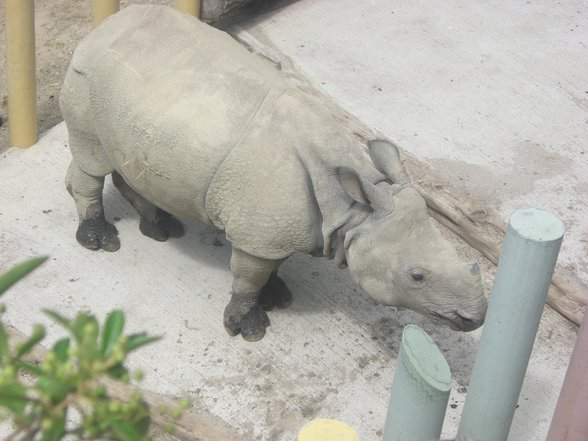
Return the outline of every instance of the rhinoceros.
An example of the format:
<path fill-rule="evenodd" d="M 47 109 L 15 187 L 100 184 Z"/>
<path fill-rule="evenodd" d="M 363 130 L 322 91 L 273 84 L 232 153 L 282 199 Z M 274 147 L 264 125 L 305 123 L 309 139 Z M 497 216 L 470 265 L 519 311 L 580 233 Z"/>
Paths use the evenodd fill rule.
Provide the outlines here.
<path fill-rule="evenodd" d="M 478 264 L 462 262 L 450 244 L 431 225 L 424 200 L 410 184 L 394 144 L 384 139 L 369 139 L 350 129 L 344 118 L 329 110 L 317 94 L 288 80 L 270 62 L 251 53 L 225 33 L 169 8 L 158 6 L 130 6 L 117 13 L 83 39 L 75 51 L 60 95 L 60 105 L 69 133 L 69 144 L 73 159 L 67 172 L 66 185 L 75 202 L 80 221 L 76 236 L 83 247 L 116 251 L 120 246 L 116 228 L 106 221 L 102 201 L 104 178 L 111 173 L 114 184 L 139 212 L 141 233 L 160 241 L 184 234 L 179 219 L 196 219 L 223 229 L 233 249 L 230 264 L 233 278 L 231 297 L 223 316 L 227 332 L 254 341 L 263 337 L 269 322 L 266 310 L 272 306 L 285 307 L 291 303 L 291 293 L 276 273 L 281 263 L 295 252 L 334 258 L 340 266 L 348 266 L 354 281 L 378 303 L 408 308 L 445 323 L 455 330 L 470 331 L 482 325 L 487 305 Z"/>

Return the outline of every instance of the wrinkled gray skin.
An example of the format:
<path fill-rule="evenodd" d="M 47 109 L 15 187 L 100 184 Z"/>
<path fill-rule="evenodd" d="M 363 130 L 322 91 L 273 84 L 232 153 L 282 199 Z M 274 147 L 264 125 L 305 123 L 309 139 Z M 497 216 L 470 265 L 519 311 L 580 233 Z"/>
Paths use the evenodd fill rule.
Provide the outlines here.
<path fill-rule="evenodd" d="M 288 84 L 272 66 L 250 53 L 225 34 L 168 8 L 156 6 L 129 6 L 88 35 L 76 49 L 59 98 L 73 157 L 65 182 L 75 201 L 80 219 L 77 239 L 86 248 L 116 251 L 120 246 L 115 227 L 105 221 L 102 199 L 104 177 L 112 172 L 114 184 L 141 214 L 140 230 L 157 241 L 183 235 L 183 227 L 175 217 L 201 220 L 224 230 L 233 247 L 231 262 L 233 281 L 231 300 L 225 310 L 224 323 L 228 333 L 253 341 L 262 338 L 269 323 L 265 308 L 289 306 L 292 294 L 276 274 L 279 264 L 296 251 L 335 259 L 340 266 L 348 265 L 354 280 L 375 300 L 384 305 L 407 307 L 465 332 L 481 326 L 487 308 L 477 264 L 462 263 L 454 250 L 430 224 L 424 201 L 409 184 L 401 166 L 396 147 L 385 140 L 366 141 L 328 111 L 314 94 Z"/>

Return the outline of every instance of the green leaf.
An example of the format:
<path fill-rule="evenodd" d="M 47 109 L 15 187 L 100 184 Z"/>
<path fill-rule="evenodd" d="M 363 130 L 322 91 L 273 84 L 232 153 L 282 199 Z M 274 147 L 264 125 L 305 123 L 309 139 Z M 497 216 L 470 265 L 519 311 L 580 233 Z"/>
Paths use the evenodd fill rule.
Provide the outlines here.
<path fill-rule="evenodd" d="M 109 397 L 108 391 L 107 388 L 103 385 L 99 385 L 91 389 L 87 392 L 87 395 L 93 398 L 101 399 L 105 399 Z"/>
<path fill-rule="evenodd" d="M 143 436 L 146 435 L 149 429 L 151 424 L 151 420 L 148 407 L 145 404 L 145 415 L 135 422 L 135 427 L 138 432 Z"/>
<path fill-rule="evenodd" d="M 34 375 L 38 376 L 43 374 L 43 370 L 36 364 L 28 362 L 17 360 L 15 361 L 14 361 L 16 368 L 21 369 L 23 369 Z"/>
<path fill-rule="evenodd" d="M 117 440 L 124 441 L 143 441 L 143 437 L 140 433 L 133 425 L 128 422 L 118 420 L 120 421 L 112 421 L 112 428 Z"/>
<path fill-rule="evenodd" d="M 16 358 L 20 358 L 24 355 L 28 354 L 33 348 L 36 345 L 46 336 L 45 328 L 41 325 L 37 325 L 34 326 L 32 335 L 24 342 L 16 346 Z"/>
<path fill-rule="evenodd" d="M 107 374 L 112 377 L 119 380 L 123 378 L 126 375 L 128 375 L 128 371 L 121 362 L 108 369 Z"/>
<path fill-rule="evenodd" d="M 74 389 L 73 385 L 65 383 L 65 382 L 57 378 L 43 376 L 38 379 L 36 384 L 36 388 L 44 395 L 51 399 L 51 403 L 58 403 L 64 400 L 70 392 Z"/>
<path fill-rule="evenodd" d="M 16 413 L 22 413 L 24 410 L 29 400 L 26 395 L 26 388 L 22 385 L 18 383 L 12 383 L 0 386 L 0 407 L 4 407 Z"/>
<path fill-rule="evenodd" d="M 115 344 L 121 335 L 124 327 L 125 321 L 124 313 L 119 310 L 113 310 L 108 316 L 104 326 L 102 338 L 100 351 L 103 356 L 107 357 L 110 355 Z"/>
<path fill-rule="evenodd" d="M 41 441 L 59 441 L 65 433 L 66 417 L 65 412 L 62 418 L 61 416 L 58 420 L 52 420 L 52 424 L 50 428 L 46 430 L 43 430 L 41 437 Z"/>
<path fill-rule="evenodd" d="M 96 319 L 93 315 L 82 312 L 77 314 L 74 320 L 71 325 L 71 331 L 76 339 L 77 342 L 81 344 L 84 340 L 88 343 L 93 343 L 93 345 L 97 345 L 97 339 L 98 323 Z M 92 334 L 96 335 L 87 335 L 87 324 L 92 330 Z M 90 342 L 88 339 L 90 336 Z"/>
<path fill-rule="evenodd" d="M 1 359 L 0 365 L 3 365 L 3 362 L 9 355 L 8 335 L 4 326 L 0 323 L 0 361 Z"/>
<path fill-rule="evenodd" d="M 150 336 L 145 333 L 140 333 L 134 334 L 128 336 L 127 342 L 125 346 L 125 351 L 128 353 L 140 347 L 151 343 L 159 340 L 163 337 L 159 336 Z"/>
<path fill-rule="evenodd" d="M 5 273 L 0 277 L 0 295 L 1 295 L 14 284 L 21 279 L 31 272 L 47 260 L 49 256 L 42 256 L 44 257 L 39 257 L 28 260 L 17 265 Z"/>
<path fill-rule="evenodd" d="M 71 329 L 71 320 L 70 320 L 56 312 L 51 310 L 43 309 L 43 312 L 53 319 L 56 322 L 60 324 L 65 328 L 69 330 Z"/>
<path fill-rule="evenodd" d="M 80 370 L 89 373 L 92 369 L 92 362 L 100 358 L 98 347 L 99 326 L 95 316 L 83 313 L 79 313 L 76 317 L 72 325 L 72 332 L 77 340 L 79 345 L 78 352 L 78 357 L 80 361 Z"/>
<path fill-rule="evenodd" d="M 68 359 L 68 352 L 70 344 L 70 338 L 63 338 L 55 343 L 52 350 L 56 357 L 56 361 L 63 363 Z"/>

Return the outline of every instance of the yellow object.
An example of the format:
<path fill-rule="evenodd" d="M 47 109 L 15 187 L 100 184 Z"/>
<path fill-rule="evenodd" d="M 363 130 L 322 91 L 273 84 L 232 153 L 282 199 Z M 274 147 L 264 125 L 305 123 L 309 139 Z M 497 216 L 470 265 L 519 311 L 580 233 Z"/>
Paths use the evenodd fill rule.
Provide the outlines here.
<path fill-rule="evenodd" d="M 103 21 L 111 15 L 119 11 L 120 7 L 120 0 L 92 0 L 92 14 L 93 18 L 92 23 L 92 27 L 95 28 L 99 26 Z"/>
<path fill-rule="evenodd" d="M 298 434 L 298 441 L 360 441 L 357 432 L 350 426 L 340 421 L 332 419 L 315 419 L 303 427 Z"/>
<path fill-rule="evenodd" d="M 20 147 L 28 147 L 34 144 L 37 139 L 36 77 L 35 66 L 34 4 L 34 0 L 6 0 L 5 7 L 5 18 L 7 38 L 7 65 L 8 87 L 8 124 L 10 145 Z"/>
<path fill-rule="evenodd" d="M 195 17 L 199 18 L 200 16 L 201 0 L 175 0 L 175 7 L 178 11 L 195 16 Z"/>

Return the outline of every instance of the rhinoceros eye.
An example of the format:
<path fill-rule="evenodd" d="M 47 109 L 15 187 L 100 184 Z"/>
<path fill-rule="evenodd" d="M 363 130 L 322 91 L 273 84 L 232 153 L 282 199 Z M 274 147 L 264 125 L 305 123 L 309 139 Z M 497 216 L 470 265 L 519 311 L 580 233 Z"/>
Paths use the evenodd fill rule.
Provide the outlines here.
<path fill-rule="evenodd" d="M 425 271 L 421 268 L 414 268 L 410 270 L 410 274 L 412 278 L 415 282 L 420 283 L 424 282 L 425 278 Z"/>

